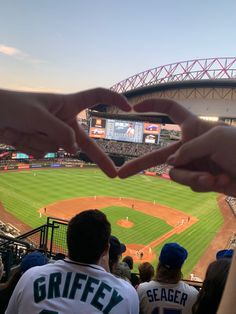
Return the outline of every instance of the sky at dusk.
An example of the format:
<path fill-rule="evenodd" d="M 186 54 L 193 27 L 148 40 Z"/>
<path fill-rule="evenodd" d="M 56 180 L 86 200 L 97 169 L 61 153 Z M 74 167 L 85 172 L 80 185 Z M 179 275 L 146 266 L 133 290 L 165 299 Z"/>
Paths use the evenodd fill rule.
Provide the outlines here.
<path fill-rule="evenodd" d="M 155 0 L 140 1 L 128 0 L 113 1 L 103 0 L 0 0 L 0 88 L 24 90 L 35 90 L 68 93 L 100 86 L 109 88 L 116 83 L 139 72 L 165 64 L 198 58 L 236 56 L 236 1 L 230 0 L 216 1 L 167 0 L 163 1 Z"/>

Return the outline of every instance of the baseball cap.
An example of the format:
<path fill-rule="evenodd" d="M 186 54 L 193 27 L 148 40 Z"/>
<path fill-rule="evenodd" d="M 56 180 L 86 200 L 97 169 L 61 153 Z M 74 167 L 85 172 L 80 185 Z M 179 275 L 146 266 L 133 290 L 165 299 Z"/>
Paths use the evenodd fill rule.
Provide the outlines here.
<path fill-rule="evenodd" d="M 233 249 L 223 249 L 225 250 L 221 250 L 217 252 L 216 257 L 217 260 L 224 258 L 232 258 L 234 251 Z"/>
<path fill-rule="evenodd" d="M 110 238 L 110 243 L 109 256 L 110 258 L 114 258 L 120 255 L 126 251 L 126 246 L 122 243 L 120 243 L 119 239 L 116 237 L 111 235 Z"/>
<path fill-rule="evenodd" d="M 161 251 L 159 259 L 161 265 L 169 269 L 177 269 L 181 268 L 181 267 L 186 259 L 187 259 L 188 253 L 186 249 L 181 246 L 177 243 L 168 243 L 164 245 Z"/>
<path fill-rule="evenodd" d="M 32 267 L 36 266 L 40 266 L 44 265 L 48 263 L 48 261 L 47 257 L 43 254 L 37 251 L 35 251 L 33 252 L 28 254 L 23 257 L 21 263 L 21 271 L 24 272 L 31 268 Z"/>

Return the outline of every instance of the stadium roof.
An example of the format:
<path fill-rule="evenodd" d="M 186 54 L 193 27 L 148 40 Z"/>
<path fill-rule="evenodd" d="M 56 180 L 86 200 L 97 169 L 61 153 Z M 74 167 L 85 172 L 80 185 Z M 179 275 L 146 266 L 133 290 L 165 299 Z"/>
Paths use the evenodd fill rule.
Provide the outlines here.
<path fill-rule="evenodd" d="M 120 93 L 124 93 L 141 88 L 146 87 L 165 85 L 176 83 L 180 84 L 189 81 L 196 83 L 203 80 L 206 85 L 206 80 L 212 81 L 212 83 L 218 80 L 218 82 L 222 81 L 231 80 L 234 84 L 236 81 L 236 57 L 218 57 L 214 58 L 198 59 L 178 62 L 165 65 L 154 68 L 141 72 L 119 82 L 111 87 L 110 89 Z"/>

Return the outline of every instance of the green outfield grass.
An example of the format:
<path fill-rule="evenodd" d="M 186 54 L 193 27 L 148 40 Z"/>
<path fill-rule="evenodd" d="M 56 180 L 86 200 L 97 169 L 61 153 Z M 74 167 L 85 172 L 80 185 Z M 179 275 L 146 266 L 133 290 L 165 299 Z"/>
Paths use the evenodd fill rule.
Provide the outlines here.
<path fill-rule="evenodd" d="M 120 240 L 126 244 L 130 244 L 134 243 L 146 245 L 172 229 L 173 228 L 162 220 L 131 209 L 126 207 L 118 207 L 112 206 L 103 209 L 103 211 L 107 216 L 112 225 L 113 234 L 117 236 Z M 131 229 L 125 228 L 118 226 L 116 222 L 121 219 L 125 219 L 126 217 L 135 224 Z"/>
<path fill-rule="evenodd" d="M 37 227 L 45 222 L 45 218 L 39 218 L 38 209 L 52 203 L 60 200 L 86 196 L 104 196 L 125 197 L 145 200 L 155 202 L 175 208 L 197 217 L 199 220 L 196 224 L 179 235 L 175 235 L 168 239 L 168 242 L 175 241 L 185 246 L 189 252 L 189 257 L 183 269 L 185 275 L 189 274 L 218 230 L 223 221 L 221 214 L 218 208 L 215 193 L 194 193 L 188 188 L 178 185 L 173 182 L 155 177 L 149 177 L 142 175 L 138 175 L 125 180 L 115 179 L 109 179 L 97 169 L 55 169 L 51 170 L 45 170 L 13 172 L 0 172 L 0 200 L 6 209 L 18 218 L 32 227 Z M 168 231 L 170 227 L 164 222 L 159 219 L 155 218 L 136 212 L 132 218 L 136 220 L 138 230 L 135 237 L 136 241 L 132 240 L 131 236 L 128 229 L 122 229 L 114 223 L 117 219 L 122 219 L 127 216 L 131 218 L 132 212 L 127 213 L 127 208 L 118 207 L 114 208 L 109 207 L 104 210 L 112 223 L 113 230 L 113 234 L 119 236 L 122 241 L 126 243 L 148 243 L 152 239 Z M 155 249 L 156 253 L 158 254 L 163 244 Z"/>

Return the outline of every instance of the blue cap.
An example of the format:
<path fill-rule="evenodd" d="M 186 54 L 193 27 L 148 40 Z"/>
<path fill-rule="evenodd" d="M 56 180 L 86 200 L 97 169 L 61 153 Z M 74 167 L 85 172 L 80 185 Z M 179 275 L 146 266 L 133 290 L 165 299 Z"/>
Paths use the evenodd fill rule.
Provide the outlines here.
<path fill-rule="evenodd" d="M 28 254 L 23 257 L 21 263 L 21 271 L 24 272 L 31 268 L 32 267 L 36 266 L 40 266 L 44 265 L 48 263 L 48 260 L 46 256 L 40 252 L 36 251 L 33 252 Z"/>
<path fill-rule="evenodd" d="M 177 243 L 168 243 L 163 246 L 163 247 L 160 254 L 159 261 L 161 265 L 169 269 L 180 269 L 187 258 L 188 254 L 187 250 L 181 246 Z"/>
<path fill-rule="evenodd" d="M 232 258 L 234 250 L 232 249 L 223 249 L 225 250 L 221 250 L 217 252 L 216 257 L 217 260 L 224 258 Z"/>

